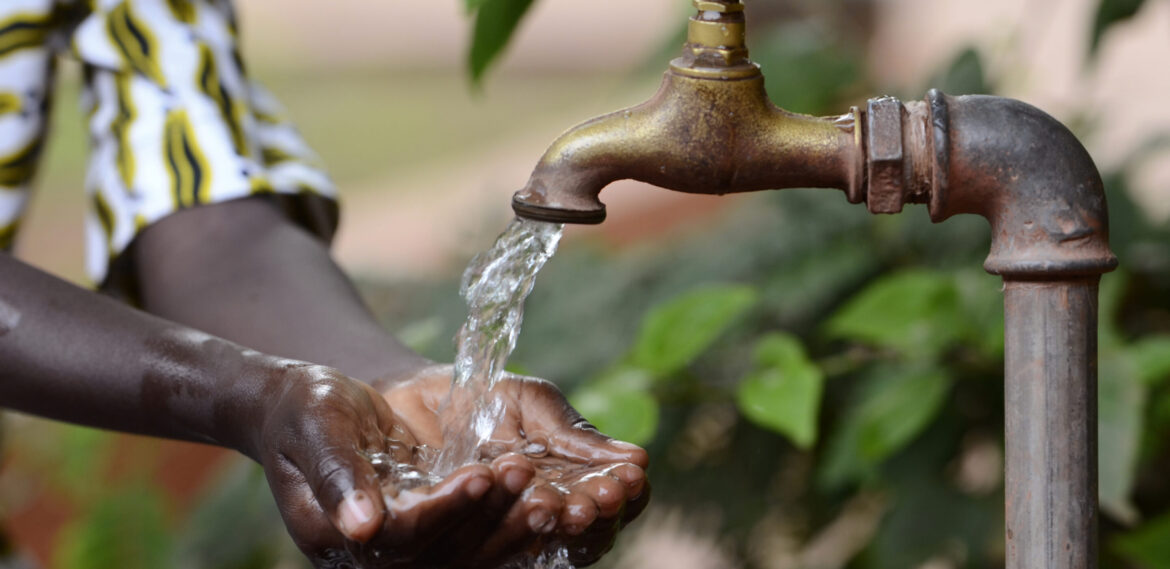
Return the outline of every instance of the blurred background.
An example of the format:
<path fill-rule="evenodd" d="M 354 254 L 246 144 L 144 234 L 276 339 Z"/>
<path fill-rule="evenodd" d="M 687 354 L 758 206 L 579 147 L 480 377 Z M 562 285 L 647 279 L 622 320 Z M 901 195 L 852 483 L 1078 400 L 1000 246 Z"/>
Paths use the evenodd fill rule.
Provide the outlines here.
<path fill-rule="evenodd" d="M 603 567 L 814 569 L 1002 567 L 1002 315 L 999 281 L 980 270 L 989 234 L 982 219 L 955 219 L 934 227 L 920 206 L 896 216 L 873 217 L 835 192 L 799 190 L 719 198 L 676 194 L 625 181 L 605 190 L 610 219 L 598 227 L 574 228 L 538 281 L 512 367 L 555 380 L 602 430 L 649 446 L 656 503 L 620 540 Z M 509 42 L 477 84 L 468 77 L 471 41 L 501 45 L 513 27 L 484 17 L 494 4 L 528 5 L 524 0 L 489 0 L 474 14 L 459 0 L 405 3 L 362 0 L 239 0 L 248 69 L 280 98 L 341 187 L 343 220 L 335 251 L 376 310 L 403 340 L 434 359 L 451 359 L 453 334 L 465 315 L 457 291 L 458 273 L 472 254 L 487 248 L 510 217 L 509 198 L 556 135 L 581 120 L 648 99 L 680 44 L 691 3 L 681 0 L 534 1 Z M 1100 438 L 1103 567 L 1170 568 L 1170 312 L 1170 71 L 1170 0 L 757 0 L 747 2 L 750 46 L 776 104 L 801 113 L 836 115 L 881 93 L 917 100 L 932 86 L 953 93 L 992 93 L 1024 99 L 1064 121 L 1086 142 L 1108 184 L 1114 247 L 1124 268 L 1104 278 L 1101 303 Z M 109 434 L 10 414 L 5 421 L 0 507 L 17 549 L 51 568 L 260 568 L 304 566 L 286 537 L 259 469 L 241 458 L 206 447 Z M 85 143 L 76 101 L 78 69 L 65 66 L 49 152 L 17 254 L 34 264 L 82 284 Z"/>

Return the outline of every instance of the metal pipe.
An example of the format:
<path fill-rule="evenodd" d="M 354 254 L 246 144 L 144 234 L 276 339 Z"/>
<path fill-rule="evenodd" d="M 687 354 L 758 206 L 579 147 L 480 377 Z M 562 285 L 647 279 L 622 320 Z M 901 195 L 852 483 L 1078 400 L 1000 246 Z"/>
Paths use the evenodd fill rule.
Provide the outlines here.
<path fill-rule="evenodd" d="M 1097 383 L 1096 365 L 1097 277 L 1061 281 L 1005 281 L 1005 361 L 1008 377 L 1005 386 L 1006 468 L 1005 489 L 1007 569 L 1090 569 L 1097 566 Z"/>
<path fill-rule="evenodd" d="M 1097 565 L 1097 304 L 1099 276 L 1118 264 L 1108 245 L 1108 217 L 1102 180 L 1087 151 L 1067 128 L 1045 113 L 1019 101 L 987 96 L 949 97 L 934 90 L 911 116 L 925 117 L 925 124 L 908 124 L 910 131 L 925 128 L 927 144 L 915 146 L 910 153 L 916 171 L 930 173 L 930 215 L 936 223 L 963 212 L 987 217 L 992 230 L 992 245 L 984 269 L 1005 279 L 1005 498 L 1007 569 L 1095 569 Z"/>
<path fill-rule="evenodd" d="M 677 191 L 717 194 L 801 186 L 841 188 L 852 203 L 866 202 L 871 213 L 897 213 L 908 203 L 926 203 L 935 223 L 961 213 L 984 216 L 992 228 L 992 244 L 984 269 L 1005 279 L 1005 357 L 1008 569 L 1094 569 L 1097 565 L 1096 363 L 1097 281 L 1118 264 L 1108 245 L 1108 219 L 1102 182 L 1093 161 L 1074 135 L 1056 120 L 1026 103 L 998 97 L 976 96 L 951 97 L 932 90 L 923 101 L 905 104 L 885 96 L 836 119 L 805 117 L 774 108 L 767 100 L 758 68 L 747 60 L 739 0 L 699 1 L 683 56 L 673 62 L 659 94 L 647 104 L 588 122 L 562 136 L 544 156 L 526 187 L 512 198 L 517 215 L 550 221 L 598 223 L 606 211 L 596 196 L 608 182 L 631 177 Z"/>

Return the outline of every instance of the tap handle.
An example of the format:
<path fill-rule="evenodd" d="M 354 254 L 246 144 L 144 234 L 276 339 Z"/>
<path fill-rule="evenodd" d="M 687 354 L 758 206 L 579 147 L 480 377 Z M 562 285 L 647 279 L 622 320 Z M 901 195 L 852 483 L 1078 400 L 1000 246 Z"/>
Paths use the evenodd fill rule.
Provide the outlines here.
<path fill-rule="evenodd" d="M 749 61 L 746 43 L 744 4 L 738 0 L 693 0 L 697 13 L 689 20 L 687 40 L 682 59 L 675 67 L 694 70 L 708 76 L 722 76 L 732 69 L 734 77 L 755 75 L 755 66 Z"/>

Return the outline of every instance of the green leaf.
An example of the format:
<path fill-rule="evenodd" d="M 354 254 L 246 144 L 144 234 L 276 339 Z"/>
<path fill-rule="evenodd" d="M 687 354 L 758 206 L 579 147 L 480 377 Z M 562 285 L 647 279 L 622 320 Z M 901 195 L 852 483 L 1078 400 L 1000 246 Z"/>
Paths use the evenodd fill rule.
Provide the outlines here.
<path fill-rule="evenodd" d="M 1147 388 L 1140 380 L 1134 353 L 1127 349 L 1102 349 L 1099 361 L 1098 388 L 1098 437 L 1099 497 L 1102 510 L 1116 520 L 1126 524 L 1136 523 L 1140 514 L 1130 500 L 1139 459 L 1145 405 L 1147 400 Z"/>
<path fill-rule="evenodd" d="M 955 283 L 958 294 L 964 333 L 963 341 L 977 348 L 986 357 L 998 360 L 1003 356 L 1005 335 L 1002 282 L 1000 278 L 986 274 L 981 270 L 963 270 L 956 274 Z"/>
<path fill-rule="evenodd" d="M 958 296 L 953 278 L 943 273 L 916 269 L 895 273 L 882 277 L 847 302 L 826 324 L 826 331 L 831 337 L 855 340 L 895 349 L 907 354 L 937 354 L 964 334 L 965 324 L 961 317 Z"/>
<path fill-rule="evenodd" d="M 659 423 L 659 406 L 657 401 L 647 390 L 652 380 L 646 371 L 633 368 L 619 368 L 581 386 L 570 395 L 569 399 L 572 405 L 589 421 L 601 431 L 609 436 L 643 446 L 653 439 Z"/>
<path fill-rule="evenodd" d="M 62 533 L 58 540 L 54 567 L 61 569 L 104 569 L 115 567 L 122 569 L 151 569 L 169 566 L 171 543 L 166 522 L 164 498 L 156 489 L 138 486 L 108 493 L 86 516 L 77 520 Z"/>
<path fill-rule="evenodd" d="M 1131 561 L 1134 565 L 1143 569 L 1170 569 L 1170 515 L 1165 515 L 1159 518 L 1152 520 L 1136 531 L 1120 536 L 1112 541 L 1112 548 L 1115 552 Z"/>
<path fill-rule="evenodd" d="M 1114 25 L 1129 19 L 1136 15 L 1143 5 L 1145 0 L 1101 0 L 1098 6 L 1090 37 L 1090 54 L 1095 55 L 1099 47 L 1100 42 L 1106 31 Z"/>
<path fill-rule="evenodd" d="M 852 407 L 829 441 L 827 453 L 819 475 L 820 484 L 831 491 L 849 482 L 858 482 L 873 476 L 878 465 L 910 443 L 930 425 L 945 403 L 952 383 L 950 378 L 944 370 L 932 367 L 882 366 L 872 371 Z"/>
<path fill-rule="evenodd" d="M 490 0 L 464 0 L 464 8 L 468 14 L 473 14 L 481 7 Z"/>
<path fill-rule="evenodd" d="M 1170 335 L 1158 335 L 1142 338 L 1130 345 L 1129 350 L 1134 358 L 1137 376 L 1141 382 L 1149 386 L 1156 386 L 1170 378 Z"/>
<path fill-rule="evenodd" d="M 931 86 L 939 89 L 949 94 L 987 94 L 992 92 L 986 78 L 980 55 L 974 48 L 968 47 L 956 57 L 945 71 L 931 81 Z"/>
<path fill-rule="evenodd" d="M 757 294 L 752 287 L 741 285 L 716 285 L 696 289 L 678 296 L 652 309 L 645 319 L 632 353 L 632 364 L 650 372 L 659 377 L 666 376 L 678 371 L 690 363 L 702 353 L 757 301 Z"/>
<path fill-rule="evenodd" d="M 858 410 L 859 433 L 857 450 L 870 461 L 877 462 L 883 460 L 909 443 L 926 428 L 935 417 L 945 401 L 950 389 L 950 379 L 945 372 L 939 369 L 928 369 L 901 376 L 890 376 L 880 382 Z"/>
<path fill-rule="evenodd" d="M 474 29 L 468 59 L 470 72 L 473 83 L 479 84 L 488 67 L 499 57 L 513 35 L 518 25 L 533 3 L 533 0 L 468 0 L 468 7 L 476 10 Z"/>
<path fill-rule="evenodd" d="M 1128 288 L 1129 278 L 1128 274 L 1123 270 L 1103 276 L 1099 286 L 1098 313 L 1098 326 L 1099 344 L 1103 349 L 1108 347 L 1117 346 L 1123 343 L 1124 335 L 1118 324 L 1123 301 Z"/>
<path fill-rule="evenodd" d="M 755 350 L 756 367 L 738 386 L 737 399 L 740 410 L 748 419 L 761 426 L 785 435 L 799 448 L 808 449 L 815 443 L 817 436 L 817 422 L 823 388 L 824 374 L 807 356 L 799 340 L 793 336 L 775 333 L 765 336 L 757 344 Z"/>
<path fill-rule="evenodd" d="M 753 58 L 761 67 L 767 80 L 769 96 L 780 106 L 795 112 L 819 115 L 834 112 L 835 106 L 857 82 L 863 67 L 860 52 L 849 49 L 845 42 L 837 41 L 831 31 L 812 23 L 807 19 L 800 20 L 768 30 L 760 38 L 761 45 L 753 48 Z"/>

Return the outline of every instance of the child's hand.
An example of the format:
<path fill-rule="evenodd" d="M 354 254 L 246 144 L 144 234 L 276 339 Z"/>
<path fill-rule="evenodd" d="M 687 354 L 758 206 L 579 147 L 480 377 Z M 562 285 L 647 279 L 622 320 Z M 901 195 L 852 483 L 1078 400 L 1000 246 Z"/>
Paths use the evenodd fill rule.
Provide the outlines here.
<path fill-rule="evenodd" d="M 506 404 L 505 416 L 480 455 L 492 463 L 500 484 L 485 500 L 490 509 L 467 508 L 473 513 L 450 529 L 445 539 L 452 544 L 448 549 L 431 551 L 430 563 L 440 566 L 488 565 L 554 541 L 567 545 L 574 563 L 582 565 L 594 562 L 611 547 L 618 530 L 641 512 L 650 496 L 645 471 L 649 458 L 640 447 L 608 438 L 584 421 L 551 382 L 508 374 L 492 392 Z M 443 448 L 442 428 L 453 417 L 440 415 L 438 409 L 450 391 L 452 366 L 433 366 L 387 389 L 384 394 L 403 428 L 416 442 L 436 448 Z M 466 413 L 468 409 L 454 409 L 453 413 Z M 520 491 L 519 500 L 509 497 Z"/>
<path fill-rule="evenodd" d="M 451 530 L 469 518 L 482 517 L 493 509 L 484 503 L 497 478 L 489 466 L 475 465 L 462 468 L 432 487 L 398 493 L 392 488 L 384 489 L 369 456 L 375 453 L 397 455 L 402 448 L 411 448 L 417 441 L 383 399 L 372 387 L 320 366 L 292 365 L 269 397 L 263 417 L 257 417 L 257 435 L 249 454 L 261 462 L 289 533 L 302 551 L 319 567 L 349 567 L 345 560 L 364 557 L 362 567 L 409 566 L 406 562 L 421 555 L 434 555 L 434 549 L 450 547 L 453 537 Z M 498 488 L 492 492 L 495 499 L 511 501 L 516 496 Z M 530 472 L 522 478 L 525 485 L 531 477 Z"/>

